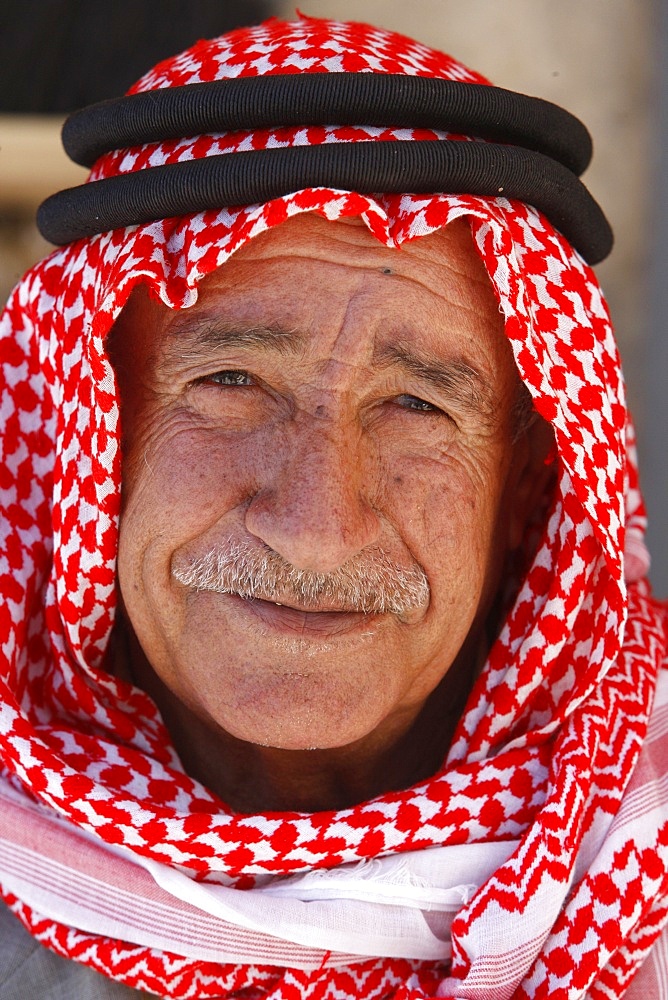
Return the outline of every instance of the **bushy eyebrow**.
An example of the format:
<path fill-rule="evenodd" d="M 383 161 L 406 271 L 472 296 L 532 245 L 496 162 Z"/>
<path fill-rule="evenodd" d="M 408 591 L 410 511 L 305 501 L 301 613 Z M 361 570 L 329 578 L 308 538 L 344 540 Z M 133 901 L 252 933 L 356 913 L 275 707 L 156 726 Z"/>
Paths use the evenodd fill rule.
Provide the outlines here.
<path fill-rule="evenodd" d="M 303 349 L 308 335 L 302 331 L 266 326 L 221 325 L 220 318 L 199 317 L 194 321 L 187 316 L 179 317 L 170 324 L 167 331 L 172 350 L 178 350 L 181 356 L 197 355 L 208 351 L 233 347 L 247 348 L 252 347 L 268 350 L 275 350 L 282 354 L 295 353 Z"/>
<path fill-rule="evenodd" d="M 467 363 L 459 360 L 438 361 L 432 358 L 428 359 L 411 349 L 396 345 L 383 345 L 374 354 L 374 363 L 380 367 L 396 368 L 434 387 L 436 391 L 448 398 L 453 398 L 475 413 L 491 414 L 494 409 L 494 398 L 492 386 L 482 373 Z"/>

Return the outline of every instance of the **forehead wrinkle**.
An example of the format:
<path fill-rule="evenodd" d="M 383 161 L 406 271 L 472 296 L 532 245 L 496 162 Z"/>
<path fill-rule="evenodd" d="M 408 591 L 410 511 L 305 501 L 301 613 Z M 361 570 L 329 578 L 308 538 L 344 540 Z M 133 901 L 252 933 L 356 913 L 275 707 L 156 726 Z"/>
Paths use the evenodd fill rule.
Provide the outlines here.
<path fill-rule="evenodd" d="M 421 356 L 411 349 L 395 344 L 379 346 L 374 353 L 373 362 L 380 366 L 397 368 L 431 385 L 448 397 L 454 397 L 468 409 L 473 412 L 487 414 L 495 410 L 493 388 L 487 378 L 479 371 L 466 362 L 457 359 L 441 361 Z"/>

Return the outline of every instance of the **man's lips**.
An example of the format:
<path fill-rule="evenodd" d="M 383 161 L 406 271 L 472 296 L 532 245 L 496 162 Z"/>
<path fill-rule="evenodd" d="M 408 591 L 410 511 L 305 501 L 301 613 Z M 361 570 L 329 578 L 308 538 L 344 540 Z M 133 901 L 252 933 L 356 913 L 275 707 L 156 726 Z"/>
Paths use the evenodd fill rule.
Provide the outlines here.
<path fill-rule="evenodd" d="M 344 610 L 308 610 L 257 598 L 246 599 L 235 595 L 226 595 L 231 599 L 244 605 L 266 625 L 273 629 L 293 634 L 323 637 L 346 633 L 363 626 L 368 625 L 379 616 L 375 614 Z"/>

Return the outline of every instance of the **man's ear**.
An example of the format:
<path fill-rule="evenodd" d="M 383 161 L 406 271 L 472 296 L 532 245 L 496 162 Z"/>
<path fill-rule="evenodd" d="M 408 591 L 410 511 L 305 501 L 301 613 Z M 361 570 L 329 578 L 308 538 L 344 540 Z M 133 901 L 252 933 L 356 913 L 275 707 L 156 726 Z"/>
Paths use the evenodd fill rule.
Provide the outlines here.
<path fill-rule="evenodd" d="M 534 512 L 544 496 L 555 474 L 556 445 L 553 429 L 549 423 L 536 414 L 531 420 L 528 427 L 522 431 L 515 444 L 514 469 L 515 487 L 510 501 L 508 542 L 510 551 L 516 550 L 521 545 L 528 524 Z"/>

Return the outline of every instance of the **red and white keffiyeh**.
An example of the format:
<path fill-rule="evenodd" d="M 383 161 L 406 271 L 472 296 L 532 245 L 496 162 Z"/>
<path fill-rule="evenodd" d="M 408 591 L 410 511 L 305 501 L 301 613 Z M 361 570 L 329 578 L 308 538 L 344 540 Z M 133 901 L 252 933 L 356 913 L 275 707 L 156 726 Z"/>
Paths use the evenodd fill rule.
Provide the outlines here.
<path fill-rule="evenodd" d="M 661 931 L 668 921 L 668 674 L 665 670 L 667 613 L 649 594 L 642 542 L 644 520 L 620 368 L 605 303 L 592 271 L 544 218 L 526 204 L 468 196 L 368 196 L 323 188 L 304 190 L 265 204 L 215 211 L 111 232 L 58 250 L 29 273 L 13 293 L 0 324 L 2 459 L 0 466 L 0 645 L 0 885 L 5 899 L 35 937 L 53 950 L 130 985 L 167 997 L 336 998 L 539 998 L 668 997 L 668 949 Z M 427 782 L 336 813 L 237 815 L 184 772 L 152 700 L 104 667 L 114 616 L 120 473 L 118 398 L 103 339 L 135 284 L 143 281 L 173 310 L 193 305 L 199 281 L 255 235 L 305 210 L 333 219 L 359 215 L 381 243 L 394 248 L 465 216 L 500 303 L 519 371 L 557 439 L 557 482 L 535 557 L 468 702 L 443 769 Z M 274 21 L 197 45 L 151 71 L 135 88 L 140 91 L 243 75 L 337 71 L 399 73 L 486 82 L 448 57 L 395 34 L 359 25 L 302 18 L 293 24 Z M 444 137 L 440 132 L 333 126 L 199 136 L 105 155 L 92 172 L 93 179 L 217 153 L 299 144 Z M 377 907 L 379 932 L 360 920 L 356 905 Z M 326 884 L 345 884 L 328 911 Z M 383 945 L 384 912 L 396 943 Z"/>

